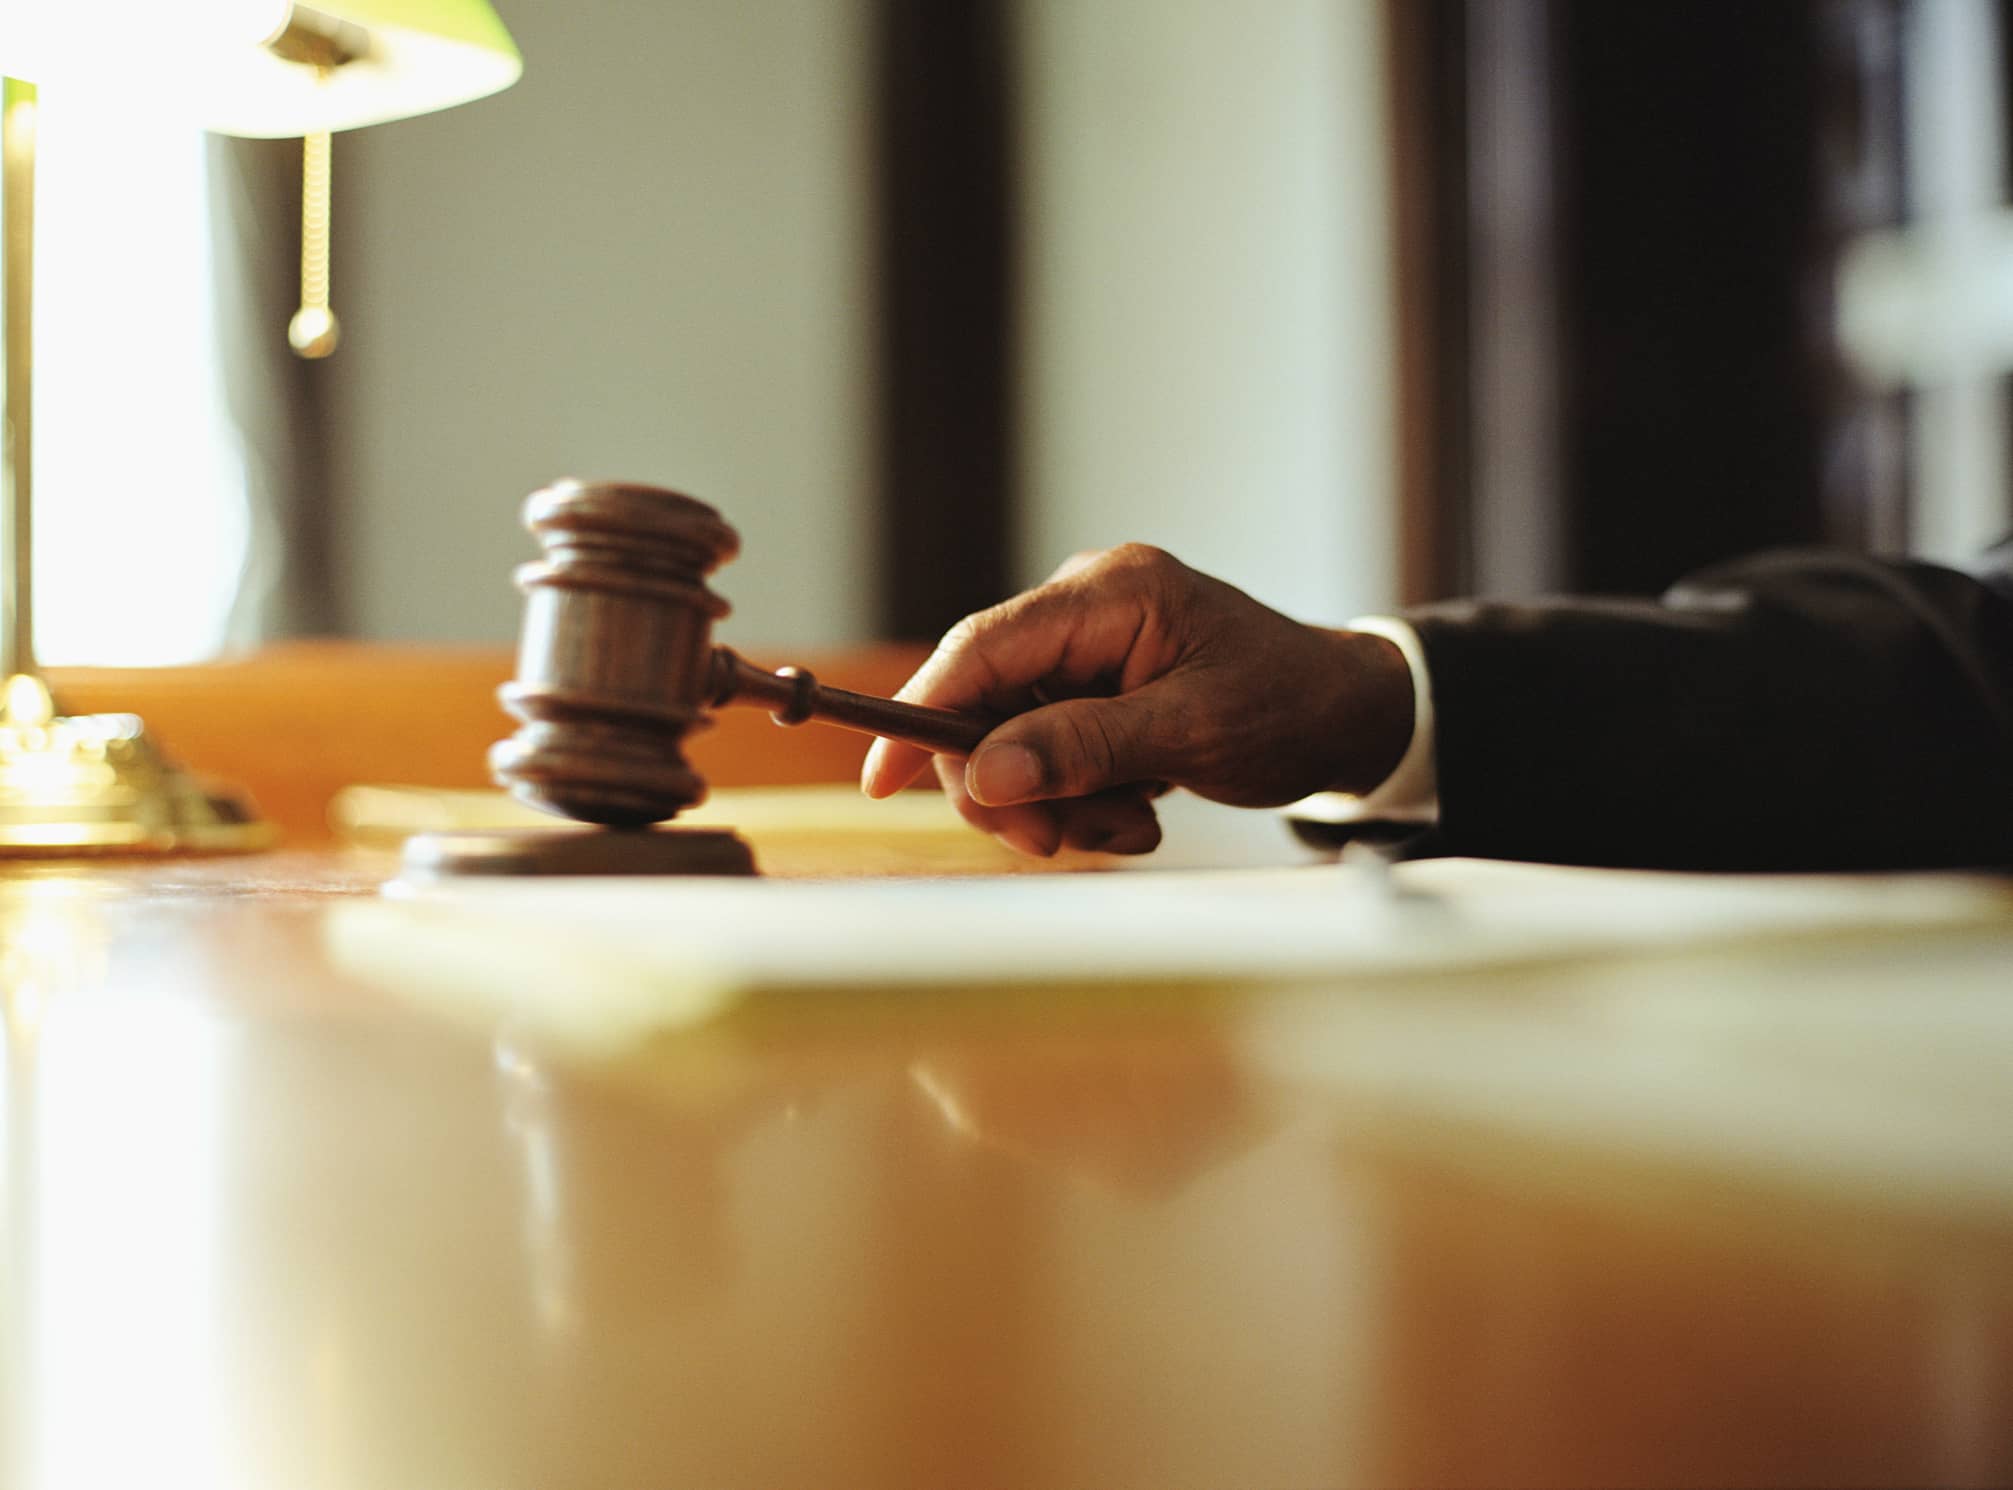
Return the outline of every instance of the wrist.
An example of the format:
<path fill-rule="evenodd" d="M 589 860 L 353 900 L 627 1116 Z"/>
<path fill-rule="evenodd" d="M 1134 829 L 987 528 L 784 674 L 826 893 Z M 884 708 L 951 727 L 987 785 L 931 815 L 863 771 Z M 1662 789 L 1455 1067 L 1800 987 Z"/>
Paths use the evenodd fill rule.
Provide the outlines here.
<path fill-rule="evenodd" d="M 1412 740 L 1415 715 L 1414 682 L 1411 667 L 1399 646 L 1384 635 L 1338 628 L 1327 633 L 1334 645 L 1332 704 L 1322 723 L 1334 745 L 1330 779 L 1324 790 L 1362 795 L 1376 788 L 1398 767 Z"/>

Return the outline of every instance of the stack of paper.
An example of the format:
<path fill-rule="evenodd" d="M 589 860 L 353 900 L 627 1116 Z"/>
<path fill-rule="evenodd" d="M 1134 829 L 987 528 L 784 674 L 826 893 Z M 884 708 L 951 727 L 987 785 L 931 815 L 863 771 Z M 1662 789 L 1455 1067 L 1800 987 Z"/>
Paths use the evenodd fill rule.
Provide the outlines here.
<path fill-rule="evenodd" d="M 420 984 L 575 1043 L 614 1047 L 715 1014 L 752 990 L 1360 980 L 1818 934 L 1968 925 L 2013 920 L 2013 891 L 2002 881 L 1961 877 L 1724 877 L 1589 870 L 1445 859 L 1396 867 L 1341 865 L 1297 869 L 854 881 L 519 879 L 392 882 L 382 903 L 341 906 L 331 928 L 338 959 L 407 988 Z"/>

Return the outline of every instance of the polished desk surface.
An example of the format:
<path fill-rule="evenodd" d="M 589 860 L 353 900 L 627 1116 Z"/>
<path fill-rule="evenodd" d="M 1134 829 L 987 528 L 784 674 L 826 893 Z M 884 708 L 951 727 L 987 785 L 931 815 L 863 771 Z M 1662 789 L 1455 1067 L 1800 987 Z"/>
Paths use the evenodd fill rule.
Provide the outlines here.
<path fill-rule="evenodd" d="M 2013 1183 L 1882 1189 L 1875 1152 L 1832 1185 L 1820 1150 L 1804 1173 L 1713 1162 L 1711 1139 L 1661 1152 L 1493 1129 L 1486 1116 L 1422 1115 L 1294 1058 L 1389 1003 L 1323 990 L 1131 991 L 1096 1000 L 895 997 L 749 1013 L 612 1063 L 567 1063 L 345 976 L 327 950 L 330 913 L 374 889 L 383 864 L 329 853 L 206 863 L 0 871 L 6 1025 L 4 1187 L 0 1192 L 0 1482 L 12 1490 L 161 1486 L 455 1490 L 459 1487 L 2003 1484 L 2013 1481 Z M 2013 1002 L 2013 934 L 2003 929 L 1659 961 L 1650 975 L 1677 1002 L 1695 985 L 1708 1021 L 1730 976 L 1802 991 L 1848 982 L 1862 1026 L 1872 997 L 1930 1009 L 1952 1092 L 2010 1144 L 2005 999 Z M 1426 1039 L 1495 1030 L 1505 1064 L 1519 1061 L 1518 1023 L 1573 1013 L 1586 1066 L 1627 1079 L 1643 1030 L 1606 1014 L 1641 987 L 1643 969 L 1622 965 L 1524 971 L 1391 994 Z M 1923 1051 L 1904 1015 L 1828 1052 L 1876 1109 Z M 1763 1129 L 1783 1113 L 1765 1077 L 1726 1119 Z"/>

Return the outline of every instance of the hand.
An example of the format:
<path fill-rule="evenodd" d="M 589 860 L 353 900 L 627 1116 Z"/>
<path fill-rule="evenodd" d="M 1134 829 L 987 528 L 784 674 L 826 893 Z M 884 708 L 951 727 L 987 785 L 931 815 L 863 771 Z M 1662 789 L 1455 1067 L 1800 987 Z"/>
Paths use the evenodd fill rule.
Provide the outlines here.
<path fill-rule="evenodd" d="M 1401 652 L 1382 636 L 1303 625 L 1150 546 L 1130 545 L 1069 560 L 1046 584 L 959 622 L 897 696 L 907 702 L 1006 715 L 968 761 L 934 758 L 947 794 L 967 820 L 1029 854 L 1047 857 L 1061 846 L 1126 853 L 1149 852 L 1161 836 L 1151 797 L 1171 784 L 1235 806 L 1275 806 L 1324 790 L 1365 791 L 1390 774 L 1410 741 L 1413 713 L 1411 676 Z M 907 786 L 933 758 L 917 747 L 880 739 L 869 750 L 862 789 L 878 799 Z"/>

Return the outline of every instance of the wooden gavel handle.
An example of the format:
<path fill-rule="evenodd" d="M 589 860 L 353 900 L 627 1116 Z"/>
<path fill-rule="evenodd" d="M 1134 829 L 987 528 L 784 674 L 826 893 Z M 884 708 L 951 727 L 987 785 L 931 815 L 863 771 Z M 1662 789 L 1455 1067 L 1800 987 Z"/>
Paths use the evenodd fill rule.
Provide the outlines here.
<path fill-rule="evenodd" d="M 993 726 L 992 722 L 975 715 L 909 704 L 821 685 L 810 672 L 789 666 L 773 673 L 754 666 L 727 647 L 715 647 L 709 676 L 708 701 L 713 708 L 735 703 L 767 706 L 778 723 L 792 726 L 813 719 L 915 745 L 938 754 L 969 757 Z"/>

